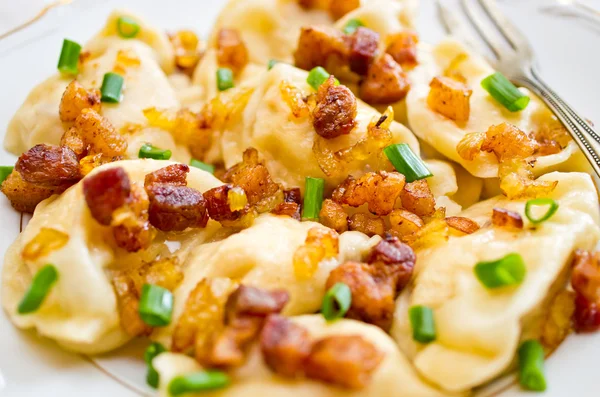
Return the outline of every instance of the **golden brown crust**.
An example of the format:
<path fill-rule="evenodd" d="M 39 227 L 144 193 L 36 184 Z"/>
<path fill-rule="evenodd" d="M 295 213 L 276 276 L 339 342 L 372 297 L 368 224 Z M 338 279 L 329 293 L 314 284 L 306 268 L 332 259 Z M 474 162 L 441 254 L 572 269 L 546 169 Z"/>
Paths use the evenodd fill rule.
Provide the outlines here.
<path fill-rule="evenodd" d="M 227 67 L 231 69 L 236 73 L 242 70 L 248 62 L 248 51 L 239 33 L 236 29 L 220 29 L 217 36 L 217 57 L 219 65 L 223 67 Z"/>
<path fill-rule="evenodd" d="M 376 235 L 383 236 L 385 232 L 385 221 L 380 217 L 368 214 L 360 213 L 356 213 L 351 216 L 348 221 L 349 230 L 354 231 L 358 231 L 365 234 L 370 237 Z"/>
<path fill-rule="evenodd" d="M 87 150 L 92 153 L 100 153 L 107 157 L 113 157 L 123 155 L 127 149 L 127 142 L 107 119 L 91 109 L 83 109 L 75 120 L 73 127 L 77 133 L 81 138 L 86 146 Z M 73 130 L 70 134 L 74 134 Z"/>
<path fill-rule="evenodd" d="M 436 112 L 446 117 L 459 123 L 463 123 L 468 121 L 470 116 L 470 98 L 472 94 L 472 90 L 465 84 L 449 77 L 437 76 L 430 83 L 430 90 L 427 99 L 427 103 L 430 108 Z"/>
<path fill-rule="evenodd" d="M 424 227 L 424 223 L 422 219 L 417 215 L 411 212 L 404 209 L 395 209 L 390 213 L 389 218 L 392 232 L 393 230 L 395 235 L 401 238 L 415 233 Z"/>
<path fill-rule="evenodd" d="M 401 65 L 404 70 L 411 69 L 418 65 L 417 52 L 417 45 L 419 41 L 419 37 L 417 33 L 413 31 L 403 31 L 388 38 L 388 45 L 385 51 L 392 56 L 397 63 Z"/>
<path fill-rule="evenodd" d="M 388 215 L 394 208 L 396 201 L 403 191 L 405 187 L 405 176 L 397 172 L 392 172 L 380 171 L 378 172 L 370 172 L 362 176 L 357 180 L 350 176 L 333 192 L 332 197 L 337 203 L 354 207 L 359 207 L 364 204 L 368 204 L 368 208 L 371 213 L 378 215 Z"/>
<path fill-rule="evenodd" d="M 81 112 L 84 109 L 88 108 L 100 113 L 101 107 L 101 96 L 99 90 L 86 90 L 77 80 L 73 80 L 67 87 L 61 99 L 59 110 L 59 115 L 62 122 L 73 122 Z"/>
<path fill-rule="evenodd" d="M 313 126 L 316 132 L 323 138 L 330 139 L 349 134 L 356 125 L 357 105 L 356 99 L 353 93 L 346 87 L 342 85 L 336 85 L 334 76 L 330 76 L 327 81 L 319 87 L 316 100 L 317 104 L 313 112 Z"/>
<path fill-rule="evenodd" d="M 342 233 L 348 230 L 348 214 L 346 213 L 341 205 L 330 199 L 326 199 L 323 203 L 319 216 L 319 220 L 323 225 L 332 229 L 339 233 Z"/>
<path fill-rule="evenodd" d="M 448 226 L 463 233 L 467 234 L 471 234 L 479 230 L 480 226 L 474 221 L 470 219 L 463 217 L 449 217 L 445 219 Z"/>
<path fill-rule="evenodd" d="M 79 164 L 76 154 L 70 149 L 66 147 L 42 144 L 38 144 L 30 149 L 19 157 L 15 165 L 15 171 L 19 172 L 23 180 L 32 184 L 51 187 L 56 186 L 72 185 L 81 179 Z"/>
<path fill-rule="evenodd" d="M 407 75 L 399 64 L 388 54 L 384 54 L 370 65 L 367 75 L 360 85 L 360 97 L 369 104 L 389 104 L 397 102 L 405 98 L 410 89 L 410 82 Z"/>
<path fill-rule="evenodd" d="M 39 203 L 55 194 L 59 194 L 65 191 L 70 186 L 44 186 L 29 183 L 23 180 L 21 176 L 17 171 L 13 171 L 1 185 L 1 190 L 9 200 L 12 206 L 16 211 L 28 213 L 33 213 L 36 207 Z"/>
<path fill-rule="evenodd" d="M 295 64 L 298 67 L 305 70 L 310 70 L 318 66 L 325 67 L 330 73 L 335 73 L 336 69 L 347 63 L 349 53 L 349 49 L 346 38 L 342 32 L 334 27 L 314 26 L 302 28 L 299 38 L 297 48 L 294 54 Z"/>
<path fill-rule="evenodd" d="M 435 200 L 426 180 L 424 179 L 408 183 L 404 186 L 404 189 L 400 195 L 403 208 L 419 216 L 429 216 L 435 213 Z"/>
<path fill-rule="evenodd" d="M 532 156 L 538 148 L 537 142 L 515 126 L 508 123 L 501 124 L 492 126 L 486 131 L 484 140 L 481 147 L 481 151 L 493 152 L 500 162 L 511 158 L 526 158 Z"/>
<path fill-rule="evenodd" d="M 373 30 L 362 27 L 360 27 L 348 38 L 349 50 L 349 56 L 348 61 L 350 70 L 362 76 L 366 75 L 369 71 L 369 67 L 373 63 L 378 52 L 379 38 L 379 34 Z"/>

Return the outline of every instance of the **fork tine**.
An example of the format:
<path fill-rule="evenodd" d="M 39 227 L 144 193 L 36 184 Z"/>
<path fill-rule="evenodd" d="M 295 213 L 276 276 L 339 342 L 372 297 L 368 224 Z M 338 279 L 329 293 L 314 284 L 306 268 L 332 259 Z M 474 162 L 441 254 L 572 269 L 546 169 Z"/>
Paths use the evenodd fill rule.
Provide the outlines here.
<path fill-rule="evenodd" d="M 515 50 L 530 50 L 530 45 L 518 28 L 501 12 L 497 5 L 495 0 L 478 0 L 482 7 L 504 37 Z"/>
<path fill-rule="evenodd" d="M 473 37 L 464 27 L 455 13 L 446 6 L 442 4 L 442 0 L 437 0 L 436 2 L 440 19 L 442 20 L 445 30 L 459 40 L 466 44 L 472 48 L 476 49 L 477 46 Z"/>
<path fill-rule="evenodd" d="M 470 6 L 469 0 L 462 0 L 461 3 L 464 10 L 467 16 L 478 32 L 484 41 L 492 51 L 499 60 L 502 53 L 502 46 L 498 40 L 489 34 L 489 29 L 486 29 L 486 25 L 475 13 Z"/>

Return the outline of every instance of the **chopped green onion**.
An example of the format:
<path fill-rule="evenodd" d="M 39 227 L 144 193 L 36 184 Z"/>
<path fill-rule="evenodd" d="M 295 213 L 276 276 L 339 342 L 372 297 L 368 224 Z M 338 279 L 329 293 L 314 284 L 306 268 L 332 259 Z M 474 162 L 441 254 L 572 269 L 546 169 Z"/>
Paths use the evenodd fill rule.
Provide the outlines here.
<path fill-rule="evenodd" d="M 343 32 L 348 35 L 350 35 L 354 33 L 359 27 L 364 27 L 365 25 L 360 20 L 356 19 L 350 19 L 346 24 L 343 29 Z"/>
<path fill-rule="evenodd" d="M 527 201 L 525 208 L 525 214 L 529 221 L 536 225 L 541 223 L 547 220 L 553 216 L 557 212 L 559 205 L 555 200 L 548 198 L 538 198 Z M 540 217 L 536 218 L 532 213 L 532 206 L 549 206 L 549 207 L 545 214 Z"/>
<path fill-rule="evenodd" d="M 234 87 L 234 79 L 232 70 L 228 68 L 219 68 L 217 71 L 217 84 L 219 91 L 225 91 L 229 89 Z"/>
<path fill-rule="evenodd" d="M 214 166 L 195 159 L 191 159 L 190 164 L 190 165 L 194 167 L 208 172 L 212 174 L 214 174 L 215 168 Z"/>
<path fill-rule="evenodd" d="M 312 220 L 318 220 L 323 201 L 324 189 L 324 179 L 318 178 L 306 177 L 305 184 L 305 193 L 303 205 L 303 219 Z"/>
<path fill-rule="evenodd" d="M 516 253 L 511 253 L 500 259 L 493 261 L 480 262 L 475 265 L 474 271 L 477 277 L 482 284 L 489 289 L 520 284 L 524 280 L 526 273 L 526 268 L 523 260 L 520 254 Z"/>
<path fill-rule="evenodd" d="M 159 286 L 150 284 L 146 284 L 142 287 L 142 291 L 139 304 L 139 313 L 142 320 L 147 324 L 154 327 L 157 326 L 166 326 L 171 322 L 171 318 L 173 306 L 173 294 L 168 290 Z"/>
<path fill-rule="evenodd" d="M 433 175 L 428 169 L 421 159 L 413 152 L 408 144 L 395 144 L 389 146 L 384 149 L 384 153 L 396 169 L 399 172 L 404 175 L 408 183 L 430 177 Z"/>
<path fill-rule="evenodd" d="M 324 68 L 319 66 L 314 68 L 310 71 L 307 79 L 307 83 L 317 91 L 321 85 L 331 76 Z M 339 85 L 340 83 L 338 79 L 335 79 L 335 85 Z"/>
<path fill-rule="evenodd" d="M 273 59 L 271 59 L 270 61 L 269 59 L 268 66 L 268 70 L 270 70 L 277 64 L 281 62 L 281 61 Z"/>
<path fill-rule="evenodd" d="M 521 344 L 518 350 L 519 372 L 519 379 L 520 383 L 524 389 L 534 391 L 542 391 L 546 390 L 546 381 L 544 373 L 544 350 L 541 344 L 535 340 L 527 340 Z"/>
<path fill-rule="evenodd" d="M 13 172 L 14 168 L 14 166 L 0 166 L 0 184 Z"/>
<path fill-rule="evenodd" d="M 28 290 L 20 302 L 18 308 L 18 314 L 26 314 L 34 312 L 38 310 L 53 286 L 58 279 L 58 271 L 51 263 L 43 267 L 36 273 Z"/>
<path fill-rule="evenodd" d="M 124 81 L 123 77 L 117 73 L 109 72 L 104 75 L 102 84 L 101 89 L 101 101 L 111 103 L 119 103 L 121 100 L 121 93 Z"/>
<path fill-rule="evenodd" d="M 126 16 L 118 17 L 117 24 L 117 30 L 119 35 L 123 38 L 133 38 L 137 36 L 140 30 L 140 26 L 135 19 Z"/>
<path fill-rule="evenodd" d="M 481 85 L 495 100 L 512 112 L 517 112 L 525 109 L 530 101 L 530 97 L 525 95 L 502 74 L 497 72 L 482 80 Z"/>
<path fill-rule="evenodd" d="M 338 282 L 327 291 L 322 302 L 322 306 L 321 311 L 324 318 L 328 321 L 332 321 L 344 317 L 351 305 L 352 299 L 351 289 L 345 284 L 341 282 Z"/>
<path fill-rule="evenodd" d="M 153 366 L 152 361 L 155 357 L 162 353 L 167 351 L 165 347 L 161 344 L 156 342 L 150 345 L 146 350 L 144 354 L 144 359 L 147 365 L 148 369 L 146 379 L 148 385 L 154 388 L 158 388 L 160 375 Z"/>
<path fill-rule="evenodd" d="M 196 392 L 219 389 L 227 386 L 230 382 L 229 376 L 223 372 L 219 371 L 200 371 L 177 377 L 172 379 L 169 385 L 169 393 L 173 396 L 177 396 L 186 393 Z"/>
<path fill-rule="evenodd" d="M 79 57 L 82 49 L 81 45 L 75 42 L 64 38 L 57 68 L 61 73 L 77 75 L 78 71 Z"/>
<path fill-rule="evenodd" d="M 157 148 L 150 144 L 146 142 L 140 149 L 138 154 L 139 158 L 149 158 L 159 160 L 170 160 L 172 153 L 170 150 Z"/>
<path fill-rule="evenodd" d="M 435 323 L 432 309 L 426 306 L 419 305 L 413 306 L 409 309 L 409 317 L 413 332 L 413 339 L 421 343 L 429 343 L 435 340 L 437 336 L 436 335 Z"/>

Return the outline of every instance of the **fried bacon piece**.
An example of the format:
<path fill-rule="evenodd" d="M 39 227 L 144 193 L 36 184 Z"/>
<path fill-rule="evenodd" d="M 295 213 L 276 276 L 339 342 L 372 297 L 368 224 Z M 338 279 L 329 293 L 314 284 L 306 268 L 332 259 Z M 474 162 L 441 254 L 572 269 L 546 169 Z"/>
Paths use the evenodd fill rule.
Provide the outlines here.
<path fill-rule="evenodd" d="M 600 329 L 600 252 L 595 252 L 576 250 L 573 262 L 573 270 L 571 282 L 572 286 L 576 293 L 575 303 L 574 324 L 576 332 L 592 332 Z"/>
<path fill-rule="evenodd" d="M 360 27 L 350 36 L 349 41 L 350 50 L 349 55 L 349 64 L 351 71 L 363 76 L 367 74 L 370 66 L 373 62 L 378 52 L 379 34 L 371 29 Z"/>
<path fill-rule="evenodd" d="M 323 202 L 321 210 L 319 214 L 319 221 L 325 226 L 334 230 L 339 233 L 342 233 L 348 230 L 348 214 L 346 213 L 341 205 L 330 199 L 327 199 Z"/>
<path fill-rule="evenodd" d="M 373 372 L 384 358 L 384 354 L 373 345 L 362 337 L 357 335 L 336 335 L 323 338 L 313 345 L 305 366 L 305 373 L 308 378 L 319 380 L 349 389 L 361 389 L 369 383 Z"/>
<path fill-rule="evenodd" d="M 86 151 L 95 154 L 100 153 L 107 157 L 113 157 L 123 155 L 127 149 L 127 142 L 112 125 L 109 120 L 102 116 L 92 109 L 87 108 L 82 110 L 75 120 L 72 128 L 67 131 L 61 140 L 61 145 L 69 146 L 79 155 L 83 155 Z M 83 153 L 79 151 L 83 147 Z"/>
<path fill-rule="evenodd" d="M 220 29 L 217 36 L 217 58 L 220 66 L 231 68 L 234 72 L 239 72 L 245 67 L 248 62 L 248 51 L 239 33 L 236 29 Z"/>
<path fill-rule="evenodd" d="M 86 202 L 94 219 L 99 223 L 106 226 L 110 225 L 112 221 L 114 211 L 125 205 L 131 194 L 131 185 L 129 177 L 123 168 L 119 167 L 115 167 L 97 173 L 86 178 L 83 182 L 83 191 Z"/>
<path fill-rule="evenodd" d="M 422 219 L 417 215 L 409 211 L 402 209 L 395 209 L 390 213 L 389 218 L 391 229 L 392 234 L 400 238 L 411 235 L 417 232 L 424 227 L 424 223 Z"/>
<path fill-rule="evenodd" d="M 228 192 L 235 188 L 233 185 L 229 184 L 210 189 L 203 194 L 206 201 L 208 213 L 210 218 L 219 222 L 228 221 L 233 221 L 239 219 L 243 214 L 243 212 L 239 210 L 231 210 L 228 197 Z"/>
<path fill-rule="evenodd" d="M 334 20 L 338 20 L 348 13 L 360 7 L 360 0 L 330 0 L 328 9 L 331 16 Z"/>
<path fill-rule="evenodd" d="M 400 101 L 405 98 L 410 89 L 410 82 L 407 74 L 403 71 L 401 66 L 388 54 L 384 54 L 372 63 L 365 78 L 361 83 L 360 88 L 360 98 L 370 104 L 390 104 Z"/>
<path fill-rule="evenodd" d="M 13 171 L 1 185 L 1 190 L 9 200 L 13 208 L 17 211 L 27 213 L 33 213 L 36 207 L 39 203 L 55 194 L 60 194 L 67 189 L 68 186 L 60 186 L 56 187 L 44 186 L 29 183 L 23 180 L 21 176 L 17 171 Z"/>
<path fill-rule="evenodd" d="M 340 136 L 349 134 L 356 125 L 355 119 L 357 115 L 357 103 L 354 94 L 346 87 L 342 85 L 336 85 L 334 76 L 330 76 L 326 82 L 319 87 L 316 100 L 317 104 L 313 112 L 313 126 L 318 135 L 327 139 L 332 139 Z"/>
<path fill-rule="evenodd" d="M 294 188 L 290 189 L 283 190 L 284 198 L 284 202 L 279 204 L 271 213 L 278 215 L 283 215 L 291 217 L 299 221 L 301 220 L 302 201 L 301 192 L 299 188 Z"/>
<path fill-rule="evenodd" d="M 314 227 L 309 230 L 304 244 L 298 247 L 294 253 L 293 262 L 295 276 L 301 280 L 310 279 L 318 269 L 320 262 L 325 259 L 338 256 L 339 250 L 339 238 L 337 233 L 332 230 L 319 227 Z"/>
<path fill-rule="evenodd" d="M 472 94 L 472 90 L 465 84 L 451 78 L 442 76 L 436 76 L 430 83 L 430 90 L 427 99 L 427 103 L 430 108 L 443 116 L 460 123 L 468 122 L 470 115 L 470 98 Z"/>
<path fill-rule="evenodd" d="M 507 210 L 502 208 L 493 208 L 492 221 L 492 225 L 499 227 L 504 227 L 518 229 L 523 229 L 523 220 L 520 214 L 516 212 Z"/>
<path fill-rule="evenodd" d="M 309 332 L 303 327 L 296 324 L 284 317 L 279 315 L 270 315 L 267 319 L 261 333 L 260 340 L 260 345 L 263 357 L 266 364 L 271 370 L 280 375 L 291 378 L 295 378 L 301 376 L 304 371 L 304 364 L 311 351 L 312 345 L 312 341 Z"/>
<path fill-rule="evenodd" d="M 573 324 L 575 331 L 579 333 L 590 332 L 594 332 L 600 330 L 600 305 L 596 302 L 587 300 L 584 295 L 577 294 L 575 298 L 575 310 L 573 316 Z"/>
<path fill-rule="evenodd" d="M 481 151 L 493 152 L 500 161 L 510 158 L 524 158 L 532 156 L 538 148 L 537 142 L 515 126 L 508 123 L 501 124 L 492 126 L 486 131 L 484 140 L 481 147 Z"/>
<path fill-rule="evenodd" d="M 435 213 L 435 200 L 426 180 L 422 179 L 417 181 L 412 182 L 405 185 L 403 190 L 400 195 L 403 208 L 419 216 L 429 216 Z"/>
<path fill-rule="evenodd" d="M 362 176 L 357 180 L 350 176 L 333 192 L 332 197 L 337 203 L 348 205 L 352 207 L 359 207 L 364 204 L 368 203 L 368 208 L 371 213 L 378 215 L 387 215 L 393 211 L 396 201 L 403 191 L 405 187 L 405 176 L 397 172 L 377 171 L 379 172 L 370 172 Z"/>
<path fill-rule="evenodd" d="M 15 165 L 15 169 L 25 181 L 30 183 L 49 187 L 66 185 L 70 186 L 81 179 L 79 164 L 77 157 L 73 151 L 65 147 L 42 144 L 38 144 L 27 151 L 20 156 Z"/>
<path fill-rule="evenodd" d="M 86 90 L 77 80 L 73 80 L 67 87 L 61 99 L 59 111 L 60 120 L 64 122 L 73 122 L 79 115 L 83 109 L 91 109 L 99 113 L 101 109 L 101 98 L 100 91 L 96 89 L 90 90 Z"/>
<path fill-rule="evenodd" d="M 385 52 L 392 56 L 397 63 L 401 65 L 403 69 L 408 69 L 413 68 L 418 65 L 417 54 L 417 45 L 419 41 L 419 37 L 417 33 L 413 31 L 403 31 L 403 32 L 393 35 L 388 39 L 389 43 Z"/>
<path fill-rule="evenodd" d="M 446 217 L 446 222 L 451 228 L 459 231 L 466 234 L 471 234 L 479 230 L 480 226 L 474 221 L 470 219 L 463 217 Z"/>
<path fill-rule="evenodd" d="M 370 237 L 377 235 L 383 236 L 385 232 L 385 222 L 383 218 L 376 216 L 368 214 L 362 213 L 355 213 L 349 218 L 348 223 L 349 230 L 353 231 L 357 231 L 365 234 Z"/>
<path fill-rule="evenodd" d="M 318 66 L 324 66 L 328 71 L 333 72 L 342 65 L 346 64 L 349 56 L 349 47 L 346 38 L 342 32 L 334 27 L 318 26 L 302 27 L 299 38 L 297 48 L 294 54 L 295 64 L 298 67 L 305 70 L 310 70 Z"/>
<path fill-rule="evenodd" d="M 168 184 L 174 186 L 187 186 L 187 175 L 189 172 L 189 166 L 184 164 L 173 164 L 150 173 L 145 176 L 144 185 L 145 187 L 149 187 L 154 184 Z"/>
<path fill-rule="evenodd" d="M 143 187 L 135 184 L 131 186 L 131 193 L 125 205 L 118 209 L 113 214 L 113 219 L 111 223 L 114 238 L 118 246 L 130 252 L 135 252 L 149 247 L 155 236 L 155 229 L 150 225 L 148 209 L 149 209 L 149 199 Z"/>
<path fill-rule="evenodd" d="M 411 247 L 401 242 L 396 238 L 392 236 L 386 236 L 384 240 L 380 241 L 370 252 L 365 259 L 368 264 L 372 266 L 379 267 L 380 274 L 384 274 L 388 277 L 395 281 L 396 288 L 400 290 L 406 286 L 411 278 L 416 259 L 415 254 Z"/>

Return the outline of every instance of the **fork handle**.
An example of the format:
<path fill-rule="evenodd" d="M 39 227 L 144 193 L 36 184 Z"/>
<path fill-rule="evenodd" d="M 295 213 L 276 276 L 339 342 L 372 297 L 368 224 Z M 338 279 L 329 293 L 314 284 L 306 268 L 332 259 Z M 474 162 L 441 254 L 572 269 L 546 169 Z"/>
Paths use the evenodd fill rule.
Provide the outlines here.
<path fill-rule="evenodd" d="M 546 84 L 533 67 L 529 76 L 524 76 L 514 79 L 515 82 L 529 89 L 540 97 L 558 118 L 560 120 L 584 154 L 593 168 L 600 179 L 600 153 L 596 148 L 600 148 L 600 137 L 591 125 L 587 122 L 553 90 Z"/>

